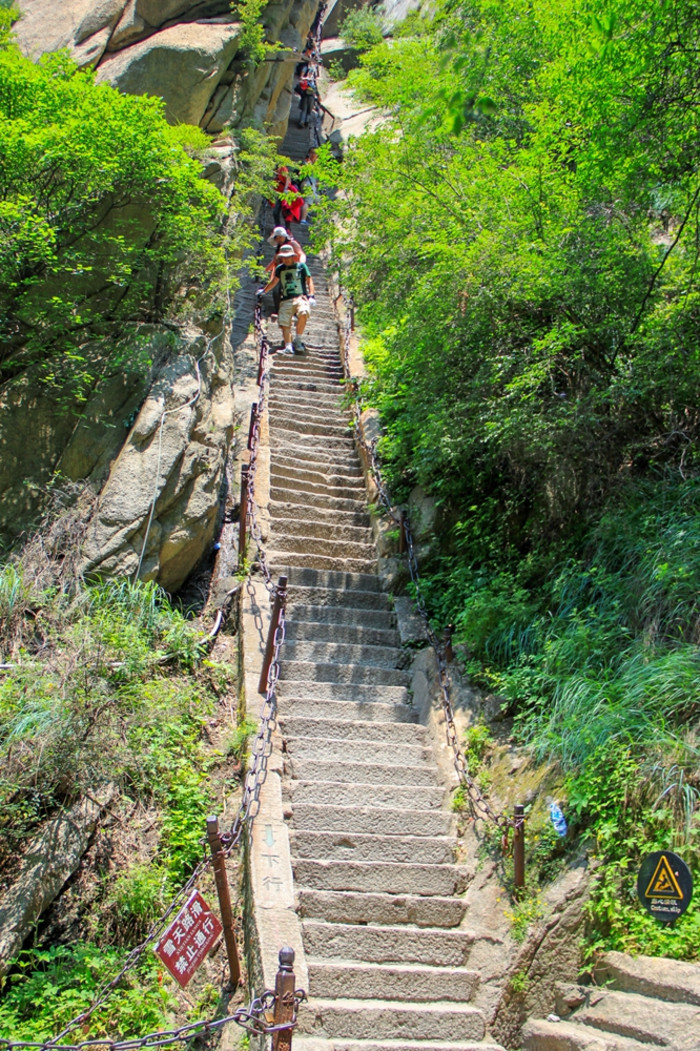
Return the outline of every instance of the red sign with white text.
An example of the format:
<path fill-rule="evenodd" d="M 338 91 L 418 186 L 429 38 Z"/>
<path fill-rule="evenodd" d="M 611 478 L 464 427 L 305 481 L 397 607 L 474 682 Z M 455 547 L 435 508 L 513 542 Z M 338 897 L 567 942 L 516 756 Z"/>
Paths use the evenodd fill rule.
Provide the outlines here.
<path fill-rule="evenodd" d="M 211 911 L 199 892 L 194 890 L 174 920 L 168 927 L 154 947 L 155 952 L 179 984 L 184 988 L 192 977 L 208 952 L 222 933 L 222 927 L 216 915 Z"/>

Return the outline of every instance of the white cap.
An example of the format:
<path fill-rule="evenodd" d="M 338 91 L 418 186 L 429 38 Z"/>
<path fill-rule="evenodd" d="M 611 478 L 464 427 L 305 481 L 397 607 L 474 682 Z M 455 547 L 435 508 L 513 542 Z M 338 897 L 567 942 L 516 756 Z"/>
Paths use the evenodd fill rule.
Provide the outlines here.
<path fill-rule="evenodd" d="M 285 228 L 280 226 L 273 228 L 272 234 L 268 238 L 268 243 L 272 244 L 277 237 L 282 237 L 286 238 L 288 236 Z"/>

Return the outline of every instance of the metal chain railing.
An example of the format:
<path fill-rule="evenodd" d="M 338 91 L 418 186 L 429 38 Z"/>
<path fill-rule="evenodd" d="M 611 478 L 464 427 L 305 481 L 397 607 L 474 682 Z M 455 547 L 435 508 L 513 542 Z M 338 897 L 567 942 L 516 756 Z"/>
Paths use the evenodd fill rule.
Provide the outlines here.
<path fill-rule="evenodd" d="M 405 541 L 409 574 L 413 585 L 415 605 L 425 625 L 426 633 L 436 657 L 442 707 L 446 726 L 446 736 L 453 753 L 453 762 L 460 784 L 465 791 L 476 816 L 488 820 L 501 829 L 505 838 L 511 828 L 518 829 L 524 824 L 525 817 L 515 818 L 496 812 L 470 774 L 466 757 L 460 746 L 451 699 L 451 683 L 443 644 L 433 629 L 423 594 L 416 552 L 416 546 L 408 518 L 395 509 L 382 477 L 377 450 L 377 440 L 368 441 L 365 437 L 361 419 L 361 406 L 357 384 L 352 384 L 350 365 L 350 346 L 354 315 L 354 305 L 343 292 L 343 299 L 345 310 L 344 367 L 348 388 L 353 395 L 352 400 L 356 441 L 363 450 L 381 501 L 389 515 L 403 533 Z"/>
<path fill-rule="evenodd" d="M 61 1051 L 86 1051 L 90 1049 L 104 1048 L 108 1051 L 135 1051 L 187 1042 L 195 1038 L 215 1033 L 232 1021 L 251 1033 L 264 1036 L 296 1027 L 298 1006 L 307 998 L 304 990 L 294 990 L 291 1019 L 275 1025 L 273 1015 L 277 997 L 274 991 L 266 990 L 261 997 L 253 999 L 248 1006 L 236 1009 L 233 1013 L 221 1018 L 213 1018 L 190 1023 L 174 1029 L 156 1031 L 137 1038 L 114 1040 L 107 1038 L 88 1039 L 75 1044 L 60 1044 Z M 55 1038 L 48 1042 L 14 1041 L 0 1038 L 0 1051 L 49 1051 L 56 1048 Z"/>

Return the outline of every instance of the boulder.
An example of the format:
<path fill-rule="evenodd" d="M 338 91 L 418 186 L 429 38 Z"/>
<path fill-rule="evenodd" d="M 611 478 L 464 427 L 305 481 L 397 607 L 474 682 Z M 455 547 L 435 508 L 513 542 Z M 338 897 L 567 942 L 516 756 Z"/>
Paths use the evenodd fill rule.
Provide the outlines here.
<path fill-rule="evenodd" d="M 19 0 L 18 5 L 22 16 L 15 26 L 15 30 L 19 45 L 24 54 L 34 57 L 66 47 L 73 50 L 90 38 L 107 30 L 105 39 L 108 40 L 112 29 L 117 23 L 126 4 L 126 0 L 63 0 L 59 3 L 42 0 Z"/>
<path fill-rule="evenodd" d="M 199 124 L 224 72 L 238 50 L 239 24 L 202 24 L 192 23 L 171 26 L 121 51 L 106 56 L 98 66 L 97 81 L 108 83 L 125 93 L 140 95 L 155 95 L 164 99 L 166 117 L 172 123 Z"/>
<path fill-rule="evenodd" d="M 34 372 L 29 372 L 6 384 L 0 391 L 0 490 L 3 494 L 0 510 L 0 539 L 10 542 L 30 524 L 44 504 L 46 489 L 56 475 L 75 481 L 84 480 L 99 484 L 126 437 L 132 416 L 139 406 L 147 388 L 146 376 L 138 370 L 125 371 L 122 365 L 111 367 L 107 361 L 86 403 L 79 406 L 79 416 L 73 408 L 73 397 L 69 387 L 54 389 L 40 383 Z"/>
<path fill-rule="evenodd" d="M 157 579 L 168 591 L 176 591 L 213 541 L 227 456 L 233 433 L 233 397 L 231 389 L 231 365 L 225 330 L 212 340 L 193 328 L 176 356 L 167 363 L 156 378 L 122 450 L 113 465 L 88 528 L 84 551 L 84 572 L 99 576 L 132 575 L 137 572 L 144 579 Z"/>

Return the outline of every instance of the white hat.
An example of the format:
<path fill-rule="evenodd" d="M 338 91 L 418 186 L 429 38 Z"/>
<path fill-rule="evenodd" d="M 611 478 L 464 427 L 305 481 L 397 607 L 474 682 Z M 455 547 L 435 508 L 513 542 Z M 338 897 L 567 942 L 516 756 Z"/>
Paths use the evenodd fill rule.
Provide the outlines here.
<path fill-rule="evenodd" d="M 282 258 L 290 258 L 294 257 L 296 253 L 291 245 L 283 245 L 279 250 L 278 255 Z"/>
<path fill-rule="evenodd" d="M 268 238 L 268 243 L 273 244 L 277 237 L 288 237 L 287 232 L 284 227 L 278 226 L 273 229 L 272 234 Z"/>

